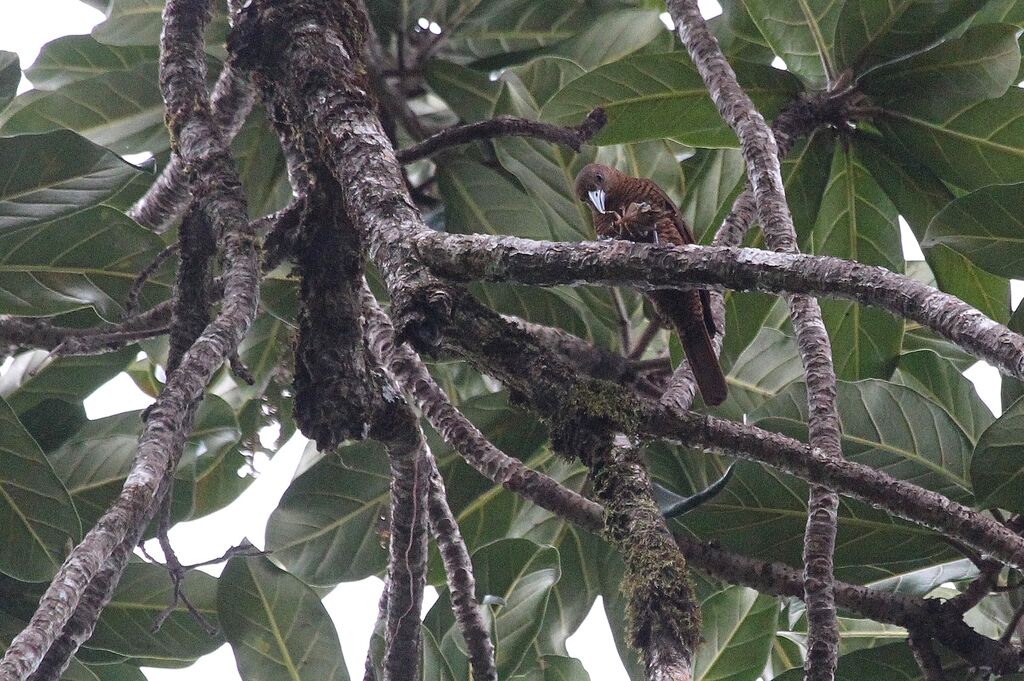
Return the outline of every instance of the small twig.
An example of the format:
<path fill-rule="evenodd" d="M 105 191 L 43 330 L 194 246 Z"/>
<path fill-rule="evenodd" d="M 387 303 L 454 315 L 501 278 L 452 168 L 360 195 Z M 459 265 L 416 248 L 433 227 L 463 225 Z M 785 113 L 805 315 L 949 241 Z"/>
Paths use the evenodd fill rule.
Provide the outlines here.
<path fill-rule="evenodd" d="M 159 269 L 168 258 L 178 251 L 179 245 L 175 243 L 163 249 L 139 274 L 133 283 L 126 297 L 124 315 L 124 319 L 128 319 L 136 313 L 140 296 L 143 288 L 147 282 Z"/>
<path fill-rule="evenodd" d="M 633 348 L 628 354 L 627 357 L 632 360 L 637 360 L 642 356 L 658 333 L 663 328 L 659 320 L 650 320 Z"/>
<path fill-rule="evenodd" d="M 911 632 L 908 642 L 914 657 L 924 676 L 924 681 L 945 681 L 945 676 L 940 658 L 934 649 L 932 639 Z"/>
<path fill-rule="evenodd" d="M 977 605 L 992 591 L 1002 569 L 1002 564 L 996 561 L 988 559 L 983 559 L 977 563 L 980 571 L 979 576 L 970 582 L 963 592 L 945 602 L 945 606 L 957 613 L 963 614 Z"/>
<path fill-rule="evenodd" d="M 670 357 L 656 357 L 658 358 L 629 360 L 627 364 L 631 369 L 639 373 L 650 372 L 663 373 L 672 369 Z"/>
<path fill-rule="evenodd" d="M 1010 642 L 1024 614 L 1024 603 L 1021 603 L 1016 609 L 1008 624 L 1006 629 L 1000 637 L 998 642 L 1005 644 Z"/>
<path fill-rule="evenodd" d="M 251 371 L 243 362 L 237 351 L 229 357 L 229 365 L 231 370 L 234 375 L 248 385 L 251 386 L 255 384 L 255 379 Z"/>
<path fill-rule="evenodd" d="M 595 108 L 578 127 L 564 127 L 527 119 L 504 116 L 470 124 L 455 126 L 441 131 L 417 144 L 398 151 L 397 156 L 400 163 L 405 164 L 427 157 L 442 149 L 472 142 L 496 137 L 513 136 L 531 137 L 566 146 L 578 152 L 583 144 L 587 142 L 605 125 L 607 118 L 603 109 Z"/>

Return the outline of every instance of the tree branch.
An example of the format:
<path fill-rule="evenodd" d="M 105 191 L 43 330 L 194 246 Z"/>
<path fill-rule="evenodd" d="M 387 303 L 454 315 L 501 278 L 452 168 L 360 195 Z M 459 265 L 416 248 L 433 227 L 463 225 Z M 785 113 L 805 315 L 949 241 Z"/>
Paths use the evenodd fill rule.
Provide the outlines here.
<path fill-rule="evenodd" d="M 177 149 L 187 165 L 202 169 L 193 190 L 210 208 L 222 245 L 225 263 L 225 292 L 220 313 L 184 357 L 153 405 L 141 437 L 135 461 L 118 499 L 72 551 L 47 589 L 27 627 L 12 642 L 0 664 L 0 680 L 21 681 L 34 671 L 73 613 L 87 587 L 102 565 L 129 533 L 146 523 L 153 513 L 158 489 L 181 451 L 189 427 L 187 406 L 201 395 L 209 378 L 235 349 L 256 313 L 259 275 L 256 254 L 238 178 L 224 142 L 213 123 L 204 86 L 205 60 L 202 49 L 202 30 L 207 20 L 206 4 L 197 0 L 169 0 L 166 8 L 161 61 L 161 86 L 167 107 L 169 124 Z"/>
<path fill-rule="evenodd" d="M 657 246 L 620 241 L 561 243 L 482 235 L 452 235 L 425 233 L 413 237 L 419 258 L 440 276 L 457 281 L 500 281 L 545 286 L 583 284 L 618 286 L 627 285 L 641 289 L 720 285 L 734 290 L 758 290 L 775 293 L 802 293 L 846 299 L 887 310 L 897 316 L 915 321 L 1010 375 L 1024 380 L 1024 338 L 962 301 L 937 289 L 884 269 L 832 257 L 768 252 L 759 249 L 686 246 Z"/>
<path fill-rule="evenodd" d="M 415 145 L 397 151 L 397 158 L 400 163 L 407 164 L 432 155 L 440 150 L 481 140 L 509 136 L 530 137 L 565 146 L 579 152 L 582 145 L 589 141 L 606 123 L 607 117 L 603 109 L 595 108 L 577 127 L 566 127 L 549 124 L 538 121 L 508 116 L 502 116 L 475 123 L 454 126 L 441 131 Z"/>
<path fill-rule="evenodd" d="M 630 644 L 643 655 L 648 679 L 652 681 L 691 681 L 693 653 L 700 640 L 700 613 L 686 567 L 686 563 L 651 495 L 650 479 L 639 452 L 624 436 L 618 436 L 615 445 L 591 455 L 591 472 L 595 494 L 605 507 L 605 535 L 623 556 L 625 569 L 620 588 L 625 593 L 627 626 Z"/>
<path fill-rule="evenodd" d="M 785 196 L 777 145 L 770 128 L 741 87 L 700 13 L 697 0 L 667 0 L 667 6 L 678 32 L 722 117 L 738 135 L 766 242 L 775 251 L 797 252 L 796 233 Z M 812 485 L 809 493 L 808 516 L 804 547 L 805 584 L 808 624 L 808 651 L 805 664 L 807 681 L 832 681 L 837 664 L 839 635 L 833 591 L 833 555 L 837 530 L 838 497 L 832 490 Z M 806 379 L 810 440 L 826 457 L 841 460 L 840 424 L 836 403 L 836 382 L 830 343 L 817 301 L 808 296 L 794 295 L 787 300 Z"/>
<path fill-rule="evenodd" d="M 428 453 L 426 460 L 430 470 L 430 486 L 428 505 L 430 523 L 445 569 L 452 607 L 466 645 L 474 681 L 497 681 L 494 646 L 475 594 L 476 584 L 468 550 L 459 530 L 458 523 L 449 506 L 443 479 L 433 456 Z"/>

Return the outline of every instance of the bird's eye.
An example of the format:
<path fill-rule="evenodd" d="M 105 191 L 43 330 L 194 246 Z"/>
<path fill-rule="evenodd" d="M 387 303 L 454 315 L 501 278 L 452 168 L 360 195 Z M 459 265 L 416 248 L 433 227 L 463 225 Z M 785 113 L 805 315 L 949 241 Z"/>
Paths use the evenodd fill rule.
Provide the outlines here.
<path fill-rule="evenodd" d="M 602 183 L 603 181 L 603 176 L 600 174 L 596 174 L 595 178 L 598 183 Z"/>

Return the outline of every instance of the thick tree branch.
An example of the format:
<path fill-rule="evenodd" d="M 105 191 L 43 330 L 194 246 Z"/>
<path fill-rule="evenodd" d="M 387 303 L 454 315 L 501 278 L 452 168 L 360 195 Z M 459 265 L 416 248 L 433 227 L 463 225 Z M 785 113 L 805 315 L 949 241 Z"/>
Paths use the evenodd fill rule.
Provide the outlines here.
<path fill-rule="evenodd" d="M 667 5 L 678 32 L 722 117 L 732 128 L 739 139 L 766 243 L 775 251 L 797 252 L 796 233 L 786 199 L 782 180 L 779 151 L 770 128 L 742 88 L 700 13 L 697 0 L 668 0 Z M 808 624 L 808 651 L 805 664 L 807 681 L 830 681 L 834 676 L 838 658 L 838 628 L 833 592 L 833 556 L 837 527 L 838 497 L 832 490 L 811 485 L 804 548 L 805 584 Z M 836 460 L 841 459 L 840 424 L 836 403 L 836 381 L 829 338 L 816 299 L 801 295 L 792 295 L 787 300 L 806 377 L 810 442 L 825 455 Z"/>
<path fill-rule="evenodd" d="M 448 444 L 461 454 L 470 465 L 490 480 L 592 533 L 599 534 L 604 526 L 602 507 L 498 450 L 451 403 L 414 352 L 406 346 L 395 346 L 389 321 L 370 294 L 366 292 L 368 339 L 375 352 L 384 360 L 401 385 L 415 397 L 426 418 Z M 1021 657 L 1013 646 L 1001 645 L 974 632 L 958 617 L 951 617 L 940 601 L 913 598 L 839 582 L 836 586 L 836 598 L 839 605 L 876 621 L 922 629 L 975 665 L 991 665 L 1005 673 L 1017 670 Z M 803 598 L 802 576 L 798 570 L 775 563 L 767 563 L 728 552 L 712 544 L 707 544 L 677 535 L 676 540 L 688 561 L 711 575 L 735 584 L 742 584 L 772 595 Z M 811 459 L 811 450 L 801 443 L 794 443 L 803 450 L 799 456 Z"/>
<path fill-rule="evenodd" d="M 220 313 L 188 351 L 152 407 L 140 440 L 138 454 L 118 499 L 72 551 L 46 591 L 28 626 L 14 639 L 0 664 L 0 680 L 12 681 L 25 679 L 37 666 L 64 627 L 96 573 L 126 536 L 147 522 L 155 509 L 154 502 L 162 481 L 180 453 L 189 428 L 187 407 L 201 395 L 208 380 L 237 346 L 256 312 L 259 273 L 254 243 L 236 173 L 225 144 L 213 122 L 205 90 L 205 59 L 202 49 L 202 31 L 208 16 L 206 3 L 195 0 L 170 0 L 166 8 L 161 61 L 161 86 L 167 106 L 169 124 L 176 149 L 187 165 L 199 169 L 193 193 L 207 206 L 224 251 L 225 291 Z"/>
<path fill-rule="evenodd" d="M 474 681 L 497 681 L 494 646 L 475 594 L 476 584 L 468 550 L 459 530 L 458 523 L 449 506 L 444 482 L 433 456 L 428 453 L 426 458 L 430 469 L 430 487 L 428 505 L 430 525 L 444 564 L 452 608 L 467 648 Z"/>
<path fill-rule="evenodd" d="M 160 232 L 179 216 L 191 199 L 189 173 L 195 171 L 178 155 L 174 155 L 151 187 L 128 211 L 129 216 L 143 226 Z M 229 60 L 224 66 L 214 86 L 210 100 L 214 124 L 218 127 L 226 142 L 230 142 L 241 128 L 253 104 L 254 94 L 247 72 L 239 69 Z"/>
<path fill-rule="evenodd" d="M 474 280 L 512 282 L 544 286 L 572 284 L 627 285 L 642 289 L 658 287 L 721 286 L 737 290 L 758 290 L 776 293 L 802 293 L 846 299 L 884 309 L 898 316 L 916 322 L 1012 376 L 1024 379 L 1024 336 L 1011 331 L 954 296 L 885 269 L 831 257 L 767 252 L 759 249 L 686 246 L 670 247 L 615 241 L 568 243 L 535 241 L 511 237 L 425 233 L 413 238 L 421 260 L 439 275 L 457 281 Z"/>
<path fill-rule="evenodd" d="M 693 653 L 700 640 L 700 613 L 686 567 L 686 563 L 651 495 L 650 479 L 639 452 L 624 436 L 618 436 L 614 446 L 592 454 L 591 472 L 595 494 L 605 507 L 605 535 L 622 555 L 625 569 L 620 588 L 625 593 L 627 626 L 631 645 L 643 655 L 648 681 L 691 681 Z"/>
<path fill-rule="evenodd" d="M 566 127 L 549 124 L 533 120 L 506 116 L 502 116 L 475 123 L 454 126 L 441 131 L 415 145 L 397 151 L 397 158 L 400 163 L 405 164 L 430 156 L 440 150 L 477 141 L 499 137 L 515 136 L 530 137 L 565 146 L 579 152 L 582 145 L 588 142 L 606 123 L 607 117 L 603 109 L 595 108 L 577 127 Z"/>

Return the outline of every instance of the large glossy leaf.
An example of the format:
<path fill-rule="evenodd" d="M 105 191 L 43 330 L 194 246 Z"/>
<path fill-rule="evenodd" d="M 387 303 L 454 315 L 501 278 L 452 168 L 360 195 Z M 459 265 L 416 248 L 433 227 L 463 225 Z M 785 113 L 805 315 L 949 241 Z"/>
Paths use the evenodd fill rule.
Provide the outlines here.
<path fill-rule="evenodd" d="M 284 207 L 292 198 L 292 190 L 288 179 L 286 165 L 277 134 L 269 123 L 266 113 L 261 107 L 256 107 L 232 142 L 231 148 L 248 201 L 249 214 L 253 218 L 269 214 Z"/>
<path fill-rule="evenodd" d="M 836 256 L 866 264 L 882 266 L 891 271 L 903 272 L 904 266 L 895 208 L 858 159 L 852 146 L 840 145 L 835 150 L 828 184 L 823 195 L 816 225 L 812 234 L 813 253 Z M 850 380 L 873 377 L 889 377 L 900 350 L 904 323 L 886 312 L 847 301 L 822 301 L 822 314 L 832 342 L 836 373 L 839 378 Z"/>
<path fill-rule="evenodd" d="M 927 249 L 926 259 L 936 278 L 937 288 L 953 295 L 975 307 L 994 320 L 1004 323 L 1008 320 L 1010 309 L 1010 289 L 1009 280 L 1005 277 L 993 274 L 984 270 L 962 254 L 942 244 L 937 244 Z"/>
<path fill-rule="evenodd" d="M 424 69 L 424 77 L 433 90 L 439 95 L 460 118 L 468 122 L 478 121 L 491 117 L 502 88 L 502 83 L 489 78 L 487 73 L 475 70 L 446 61 L 438 60 L 430 60 Z"/>
<path fill-rule="evenodd" d="M 191 661 L 216 649 L 224 642 L 222 638 L 209 635 L 194 618 L 183 603 L 178 603 L 162 627 L 156 633 L 151 630 L 152 623 L 171 603 L 173 586 L 164 567 L 145 563 L 130 563 L 120 581 L 111 601 L 103 611 L 93 635 L 86 644 L 90 647 L 132 657 L 142 657 L 156 661 Z M 217 625 L 216 593 L 217 580 L 203 572 L 193 571 L 188 573 L 183 588 L 188 599 L 211 624 Z"/>
<path fill-rule="evenodd" d="M 911 596 L 924 596 L 944 583 L 964 580 L 977 576 L 978 570 L 969 559 L 964 558 L 922 569 L 913 570 L 867 584 L 873 588 Z"/>
<path fill-rule="evenodd" d="M 823 88 L 827 83 L 827 75 L 837 73 L 832 54 L 832 45 L 840 10 L 843 4 L 841 0 L 743 0 L 751 18 L 775 53 L 783 59 L 788 69 L 802 78 L 813 88 Z"/>
<path fill-rule="evenodd" d="M 684 52 L 632 56 L 601 67 L 569 83 L 543 107 L 542 118 L 562 124 L 575 124 L 596 107 L 604 107 L 609 122 L 594 139 L 594 144 L 613 144 L 669 137 L 687 145 L 703 147 L 730 147 L 738 144 L 735 136 L 722 120 L 711 101 L 701 78 Z M 800 89 L 799 81 L 789 73 L 761 65 L 736 63 L 734 67 L 741 83 L 766 117 L 773 117 Z"/>
<path fill-rule="evenodd" d="M 21 73 L 20 62 L 17 54 L 12 52 L 0 51 L 0 111 L 2 111 L 11 100 L 15 97 L 21 78 Z"/>
<path fill-rule="evenodd" d="M 454 233 L 478 233 L 520 236 L 526 238 L 545 238 L 549 236 L 545 219 L 530 197 L 517 186 L 513 177 L 475 161 L 462 159 L 454 155 L 446 155 L 438 160 L 438 185 L 445 202 L 446 231 Z"/>
<path fill-rule="evenodd" d="M 826 189 L 833 178 L 831 171 L 835 162 L 836 150 L 836 137 L 832 131 L 825 128 L 820 128 L 812 133 L 807 140 L 798 141 L 782 163 L 783 183 L 801 249 L 809 250 L 813 249 L 811 236 L 822 209 L 822 203 Z"/>
<path fill-rule="evenodd" d="M 980 507 L 995 506 L 1015 512 L 1024 511 L 1024 488 L 1020 482 L 1024 477 L 1024 449 L 1021 435 L 1024 431 L 1024 399 L 1019 399 L 1005 409 L 1002 415 L 980 436 L 971 461 L 971 477 Z"/>
<path fill-rule="evenodd" d="M 84 80 L 116 71 L 126 71 L 143 62 L 155 62 L 158 58 L 158 51 L 156 47 L 131 46 L 121 47 L 102 44 L 89 35 L 72 35 L 60 37 L 46 44 L 33 64 L 25 72 L 34 87 L 40 90 L 55 90 L 75 81 Z"/>
<path fill-rule="evenodd" d="M 602 12 L 571 38 L 553 48 L 554 53 L 568 58 L 588 70 L 613 62 L 640 49 L 666 33 L 665 28 L 660 19 L 658 10 L 622 9 Z"/>
<path fill-rule="evenodd" d="M 325 608 L 315 592 L 296 578 L 276 567 L 265 557 L 231 559 L 217 584 L 217 611 L 226 636 L 233 649 L 239 672 L 247 681 L 275 681 L 279 679 L 290 679 L 294 681 L 345 681 L 349 679 L 337 632 Z"/>
<path fill-rule="evenodd" d="M 756 681 L 764 669 L 774 636 L 780 606 L 775 598 L 760 595 L 752 589 L 734 585 L 715 594 L 701 603 L 703 643 L 697 649 L 694 661 L 693 680 L 698 681 Z"/>
<path fill-rule="evenodd" d="M 673 529 L 703 541 L 716 541 L 726 548 L 749 556 L 800 566 L 806 521 L 808 486 L 802 481 L 754 463 L 739 462 L 727 486 L 715 497 L 671 524 Z M 834 560 L 836 577 L 845 581 L 867 582 L 946 562 L 956 555 L 940 537 L 926 529 L 897 520 L 892 515 L 842 496 L 840 501 L 838 534 Z M 687 495 L 704 488 L 721 474 L 720 469 L 676 455 L 652 458 L 653 479 L 668 489 Z M 773 426 L 772 422 L 762 421 L 758 425 Z"/>
<path fill-rule="evenodd" d="M 107 20 L 92 28 L 92 36 L 99 42 L 110 45 L 123 46 L 158 46 L 163 25 L 162 14 L 164 3 L 160 0 L 110 0 L 107 10 Z M 210 52 L 223 56 L 224 51 L 223 46 L 228 28 L 226 5 L 213 4 L 213 18 L 206 30 L 204 43 Z"/>
<path fill-rule="evenodd" d="M 976 442 L 980 435 L 995 420 L 991 412 L 978 395 L 974 385 L 949 361 L 929 350 L 921 350 L 901 355 L 894 381 L 908 386 L 942 407 L 964 432 L 972 442 Z"/>
<path fill-rule="evenodd" d="M 679 204 L 680 211 L 693 229 L 700 243 L 708 244 L 720 225 L 723 217 L 731 207 L 736 195 L 742 187 L 741 182 L 745 180 L 745 164 L 737 149 L 697 149 L 693 155 L 682 163 L 689 190 Z"/>
<path fill-rule="evenodd" d="M 590 681 L 590 677 L 580 661 L 573 658 L 553 655 L 541 657 L 539 668 L 525 674 L 513 676 L 513 681 Z"/>
<path fill-rule="evenodd" d="M 930 225 L 924 242 L 924 246 L 945 245 L 958 252 L 983 269 L 1004 277 L 1024 277 L 1024 257 L 1021 253 L 1021 245 L 1024 241 L 1024 183 L 985 187 L 955 200 L 935 216 Z"/>
<path fill-rule="evenodd" d="M 838 409 L 842 425 L 842 444 L 845 457 L 960 501 L 969 501 L 972 495 L 969 471 L 972 447 L 969 438 L 942 407 L 909 387 L 873 379 L 853 383 L 839 382 L 837 389 Z M 807 412 L 805 385 L 795 384 L 758 410 L 752 417 L 763 427 L 805 437 Z"/>
<path fill-rule="evenodd" d="M 293 481 L 267 523 L 266 545 L 277 561 L 308 584 L 322 586 L 361 579 L 377 573 L 386 562 L 386 549 L 378 533 L 379 521 L 389 502 L 389 473 L 386 458 L 377 444 L 361 443 L 344 447 L 325 457 Z"/>
<path fill-rule="evenodd" d="M 0 572 L 23 581 L 45 581 L 56 572 L 69 548 L 80 539 L 82 528 L 70 496 L 39 447 L 22 425 L 14 411 L 6 401 L 0 400 L 0 525 L 3 529 L 3 543 L 7 550 L 0 552 Z"/>
<path fill-rule="evenodd" d="M 722 14 L 709 20 L 708 25 L 718 40 L 724 53 L 730 61 L 737 60 L 767 64 L 772 62 L 775 55 L 765 38 L 751 17 L 744 0 L 725 0 L 721 2 Z"/>
<path fill-rule="evenodd" d="M 896 3 L 885 0 L 849 0 L 842 6 L 836 30 L 835 43 L 836 57 L 841 67 L 850 67 L 859 73 L 872 66 L 914 53 L 931 44 L 976 12 L 981 4 L 974 0 L 902 0 Z"/>
<path fill-rule="evenodd" d="M 446 55 L 464 60 L 479 59 L 505 53 L 515 53 L 552 45 L 568 38 L 574 34 L 583 8 L 583 0 L 572 0 L 556 3 L 538 3 L 531 0 L 480 0 L 464 19 L 458 24 L 447 38 L 445 47 Z"/>
<path fill-rule="evenodd" d="M 971 104 L 949 104 L 941 100 L 922 102 L 911 109 L 886 108 L 877 121 L 888 143 L 905 147 L 917 161 L 930 168 L 943 180 L 964 189 L 975 189 L 991 184 L 1000 184 L 1024 181 L 1024 89 L 1011 87 L 1003 96 Z"/>
<path fill-rule="evenodd" d="M 477 583 L 478 598 L 496 597 L 504 602 L 486 608 L 484 613 L 494 620 L 489 627 L 494 634 L 498 678 L 509 678 L 519 670 L 533 648 L 540 631 L 552 589 L 561 577 L 558 552 L 553 547 L 544 547 L 525 539 L 504 539 L 485 546 L 473 553 L 472 559 Z M 425 618 L 425 626 L 430 629 L 453 670 L 466 668 L 464 655 L 459 652 L 456 640 L 460 635 L 455 626 L 448 594 L 445 590 Z"/>
<path fill-rule="evenodd" d="M 94 142 L 123 154 L 146 152 L 156 153 L 169 147 L 169 138 L 164 122 L 164 107 L 157 83 L 157 61 L 146 61 L 126 70 L 112 71 L 70 83 L 56 90 L 24 93 L 0 118 L 0 132 L 8 135 L 46 132 L 63 128 L 73 130 Z"/>
<path fill-rule="evenodd" d="M 937 47 L 904 60 L 877 69 L 863 79 L 861 87 L 881 105 L 911 111 L 919 108 L 923 100 L 939 99 L 947 105 L 958 102 L 967 103 L 1002 96 L 1014 82 L 1020 68 L 1021 56 L 1017 41 L 1018 27 L 1006 24 L 987 24 L 972 28 L 959 38 L 941 43 Z"/>
<path fill-rule="evenodd" d="M 236 497 L 251 481 L 251 477 L 240 478 L 236 473 L 246 462 L 236 446 L 239 435 L 238 423 L 229 406 L 217 396 L 208 395 L 200 405 L 195 427 L 186 444 L 181 464 L 176 472 L 172 516 L 176 520 L 203 515 L 224 505 Z M 134 457 L 142 425 L 140 412 L 132 411 L 88 422 L 58 449 L 50 453 L 49 457 L 58 475 L 70 492 L 81 515 L 89 525 L 95 522 L 119 493 Z"/>
<path fill-rule="evenodd" d="M 652 140 L 646 142 L 602 147 L 598 151 L 596 162 L 612 166 L 634 177 L 645 177 L 653 180 L 679 205 L 685 194 L 685 180 L 682 168 L 676 157 L 684 148 L 667 141 Z"/>
<path fill-rule="evenodd" d="M 743 415 L 751 413 L 766 401 L 803 377 L 803 368 L 793 338 L 774 329 L 763 328 L 731 366 L 727 376 L 729 395 L 727 401 L 721 409 L 734 419 L 742 420 Z"/>
<path fill-rule="evenodd" d="M 927 681 L 908 646 L 904 643 L 894 643 L 888 645 L 853 652 L 840 657 L 835 677 L 836 681 L 863 681 L 868 678 L 889 681 Z M 966 665 L 960 660 L 954 660 L 952 655 L 939 648 L 947 678 L 968 679 Z M 804 678 L 803 668 L 796 668 L 775 677 L 773 681 L 799 681 Z"/>

